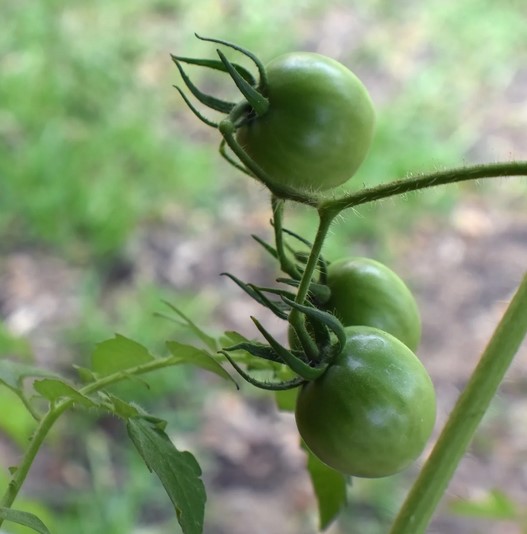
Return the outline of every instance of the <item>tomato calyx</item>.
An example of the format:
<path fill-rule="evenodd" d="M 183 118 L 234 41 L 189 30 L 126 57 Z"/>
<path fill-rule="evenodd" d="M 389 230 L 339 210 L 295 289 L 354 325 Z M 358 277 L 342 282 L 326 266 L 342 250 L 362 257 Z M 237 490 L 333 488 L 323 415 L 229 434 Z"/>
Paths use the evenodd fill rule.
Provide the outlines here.
<path fill-rule="evenodd" d="M 236 126 L 247 122 L 258 116 L 262 116 L 269 110 L 269 101 L 265 95 L 267 87 L 267 77 L 265 68 L 260 60 L 253 54 L 244 48 L 227 41 L 195 35 L 201 40 L 217 43 L 239 51 L 254 62 L 258 70 L 259 76 L 258 81 L 249 71 L 239 64 L 229 61 L 220 49 L 216 50 L 219 60 L 193 58 L 171 54 L 171 58 L 178 69 L 184 83 L 193 96 L 201 103 L 212 110 L 227 114 Z M 181 63 L 203 67 L 224 72 L 230 76 L 245 99 L 238 103 L 226 101 L 203 92 L 193 83 Z M 183 97 L 186 103 L 201 121 L 218 129 L 219 123 L 206 118 L 195 108 L 184 94 L 180 87 L 174 86 Z"/>
<path fill-rule="evenodd" d="M 289 269 L 291 276 L 276 279 L 287 287 L 275 288 L 261 286 L 243 281 L 231 273 L 222 273 L 259 304 L 271 311 L 279 319 L 289 322 L 289 330 L 295 341 L 288 348 L 274 338 L 266 328 L 255 318 L 251 317 L 254 324 L 267 343 L 246 340 L 224 348 L 220 351 L 246 381 L 261 389 L 274 390 L 284 390 L 296 388 L 306 382 L 316 380 L 322 376 L 342 350 L 346 341 L 344 327 L 336 316 L 320 308 L 328 295 L 325 283 L 327 275 L 327 262 L 320 257 L 318 274 L 312 281 L 304 304 L 297 301 L 297 294 L 289 288 L 298 289 L 306 261 L 305 253 L 297 250 L 282 238 L 290 237 L 308 248 L 312 246 L 310 242 L 293 232 L 281 226 L 280 215 L 276 212 L 276 220 L 271 222 L 274 229 L 278 230 L 279 235 L 276 248 L 257 236 L 252 236 L 274 259 L 278 259 L 284 252 L 284 247 L 290 252 L 295 260 Z M 282 380 L 259 380 L 251 375 L 238 364 L 243 361 L 243 354 L 250 354 L 254 359 L 250 361 L 250 368 L 258 369 L 257 360 L 265 360 L 265 368 L 272 367 L 276 372 L 275 378 L 286 378 Z M 280 372 L 285 367 L 288 371 L 284 377 L 280 377 Z"/>

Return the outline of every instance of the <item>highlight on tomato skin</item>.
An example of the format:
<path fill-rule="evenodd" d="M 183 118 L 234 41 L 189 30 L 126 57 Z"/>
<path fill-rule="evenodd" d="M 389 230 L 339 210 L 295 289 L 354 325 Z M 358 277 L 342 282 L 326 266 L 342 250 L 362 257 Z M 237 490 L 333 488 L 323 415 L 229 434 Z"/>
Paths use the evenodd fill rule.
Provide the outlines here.
<path fill-rule="evenodd" d="M 297 52 L 279 56 L 266 65 L 268 83 L 265 96 L 269 99 L 269 110 L 262 116 L 252 115 L 237 129 L 236 139 L 249 156 L 266 172 L 272 182 L 288 186 L 299 191 L 323 191 L 342 185 L 353 176 L 366 156 L 372 142 L 375 120 L 374 107 L 367 90 L 354 73 L 337 61 L 319 54 L 306 52 Z"/>
<path fill-rule="evenodd" d="M 393 271 L 383 264 L 370 258 L 360 257 L 346 257 L 333 262 L 328 267 L 327 283 L 332 294 L 325 307 L 338 317 L 345 326 L 362 325 L 378 328 L 391 334 L 408 346 L 413 351 L 417 351 L 421 337 L 421 320 L 418 305 L 411 291 L 400 277 Z"/>
<path fill-rule="evenodd" d="M 391 335 L 375 328 L 363 326 L 346 327 L 347 342 L 343 350 L 320 379 L 306 383 L 298 393 L 295 415 L 298 430 L 307 447 L 322 461 L 332 468 L 351 476 L 374 478 L 389 476 L 401 471 L 415 461 L 422 452 L 434 428 L 436 413 L 436 401 L 433 383 L 422 363 L 408 347 Z"/>

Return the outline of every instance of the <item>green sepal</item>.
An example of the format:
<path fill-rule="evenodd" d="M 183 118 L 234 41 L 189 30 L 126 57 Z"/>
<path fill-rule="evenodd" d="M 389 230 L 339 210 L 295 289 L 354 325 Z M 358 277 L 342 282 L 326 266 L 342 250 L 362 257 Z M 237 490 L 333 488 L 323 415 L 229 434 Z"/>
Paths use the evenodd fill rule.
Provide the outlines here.
<path fill-rule="evenodd" d="M 230 164 L 237 169 L 249 176 L 254 178 L 254 175 L 243 165 L 237 161 L 227 153 L 226 148 L 226 142 L 224 138 L 220 143 L 219 150 L 221 156 Z"/>
<path fill-rule="evenodd" d="M 272 337 L 256 318 L 251 317 L 251 319 L 269 344 L 275 351 L 284 363 L 288 365 L 290 369 L 305 380 L 314 380 L 320 377 L 325 372 L 327 365 L 312 367 L 292 353 Z"/>
<path fill-rule="evenodd" d="M 172 55 L 171 57 L 180 72 L 181 76 L 187 87 L 197 100 L 206 106 L 214 110 L 224 113 L 229 113 L 234 108 L 236 104 L 219 99 L 204 93 L 195 86 L 186 73 L 177 58 Z"/>
<path fill-rule="evenodd" d="M 279 301 L 272 301 L 269 299 L 254 285 L 245 283 L 233 275 L 225 272 L 220 275 L 226 276 L 236 283 L 239 287 L 258 303 L 269 309 L 278 317 L 285 320 L 287 319 L 287 313 L 283 310 L 288 309 L 283 306 L 284 303 Z"/>
<path fill-rule="evenodd" d="M 272 256 L 276 259 L 278 259 L 278 255 L 277 250 L 266 242 L 256 235 L 252 233 L 251 237 L 267 251 Z"/>
<path fill-rule="evenodd" d="M 310 318 L 313 325 L 317 321 L 327 326 L 336 336 L 338 344 L 336 348 L 337 354 L 341 352 L 346 342 L 346 335 L 344 329 L 344 327 L 337 317 L 332 314 L 313 307 L 300 304 L 286 297 L 281 297 L 287 304 L 303 313 L 309 318 Z"/>
<path fill-rule="evenodd" d="M 258 388 L 271 391 L 281 391 L 296 388 L 302 385 L 305 381 L 299 376 L 287 381 L 278 382 L 262 381 L 255 378 L 250 375 L 243 370 L 228 353 L 222 350 L 221 352 L 227 359 L 244 380 Z"/>
<path fill-rule="evenodd" d="M 178 91 L 191 111 L 192 111 L 197 118 L 207 125 L 215 128 L 219 128 L 219 124 L 209 119 L 202 114 L 191 102 L 185 94 L 180 87 L 174 85 L 173 87 Z"/>
<path fill-rule="evenodd" d="M 224 45 L 237 51 L 241 53 L 253 61 L 256 66 L 258 70 L 260 79 L 258 86 L 263 92 L 266 92 L 268 87 L 267 74 L 265 68 L 263 64 L 256 55 L 246 49 L 235 44 L 227 41 L 213 38 L 204 37 L 199 35 L 195 32 L 195 36 L 199 39 L 204 41 L 213 42 Z"/>
<path fill-rule="evenodd" d="M 271 347 L 265 344 L 248 342 L 244 342 L 232 346 L 223 348 L 222 351 L 227 351 L 229 352 L 241 350 L 247 352 L 252 355 L 263 359 L 277 363 L 283 363 L 281 359 Z"/>
<path fill-rule="evenodd" d="M 228 71 L 222 61 L 209 59 L 192 58 L 180 56 L 176 56 L 171 54 L 172 61 L 178 60 L 177 61 L 192 65 L 203 66 L 211 69 L 226 72 Z M 256 81 L 253 75 L 246 69 L 242 66 L 235 63 L 232 63 L 233 66 L 245 80 L 249 83 L 254 86 L 256 85 Z"/>
<path fill-rule="evenodd" d="M 264 115 L 269 109 L 269 100 L 266 98 L 256 89 L 243 78 L 229 61 L 223 53 L 218 48 L 217 52 L 221 60 L 224 64 L 231 77 L 240 91 L 249 103 L 257 115 L 260 116 Z"/>

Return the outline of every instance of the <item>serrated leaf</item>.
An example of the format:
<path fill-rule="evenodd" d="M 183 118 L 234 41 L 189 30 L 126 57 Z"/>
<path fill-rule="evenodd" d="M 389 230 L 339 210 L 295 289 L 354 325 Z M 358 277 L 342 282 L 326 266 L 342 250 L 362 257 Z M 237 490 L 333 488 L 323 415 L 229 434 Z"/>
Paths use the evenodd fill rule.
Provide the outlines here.
<path fill-rule="evenodd" d="M 183 344 L 176 341 L 168 341 L 166 344 L 169 350 L 173 356 L 181 360 L 181 363 L 188 363 L 209 371 L 227 380 L 234 381 L 230 374 L 226 371 L 216 359 L 203 349 L 200 349 L 191 345 Z"/>
<path fill-rule="evenodd" d="M 44 379 L 40 380 L 36 380 L 33 384 L 34 389 L 41 395 L 50 401 L 54 402 L 62 398 L 66 398 L 74 400 L 74 401 L 87 407 L 96 407 L 98 406 L 96 402 L 81 393 L 68 383 L 58 379 Z"/>
<path fill-rule="evenodd" d="M 326 529 L 337 517 L 347 502 L 346 479 L 345 475 L 329 467 L 321 461 L 303 444 L 302 445 L 307 454 L 307 467 L 318 503 L 319 519 L 319 526 L 320 530 Z"/>
<path fill-rule="evenodd" d="M 128 434 L 149 470 L 158 476 L 175 508 L 179 524 L 185 534 L 201 534 L 203 529 L 206 494 L 204 485 L 201 479 L 201 468 L 193 455 L 187 451 L 179 451 L 170 440 L 168 436 L 156 425 L 142 417 L 129 418 L 127 425 Z"/>
<path fill-rule="evenodd" d="M 50 531 L 38 517 L 28 512 L 2 507 L 0 507 L 0 518 L 6 520 L 28 527 L 40 534 L 50 534 Z"/>
<path fill-rule="evenodd" d="M 475 501 L 457 500 L 450 503 L 449 506 L 450 511 L 456 514 L 466 516 L 499 520 L 517 519 L 519 516 L 517 504 L 510 499 L 507 495 L 497 490 L 493 490 L 482 499 Z"/>
<path fill-rule="evenodd" d="M 152 361 L 154 358 L 144 346 L 130 339 L 116 333 L 115 338 L 98 343 L 92 355 L 92 370 L 100 376 L 105 376 L 141 365 Z"/>
<path fill-rule="evenodd" d="M 197 338 L 201 340 L 208 349 L 213 352 L 215 352 L 220 348 L 217 344 L 216 339 L 212 337 L 207 334 L 192 321 L 178 308 L 174 305 L 166 301 L 163 301 L 165 305 L 169 307 L 173 311 L 182 319 L 184 323 L 193 333 Z"/>

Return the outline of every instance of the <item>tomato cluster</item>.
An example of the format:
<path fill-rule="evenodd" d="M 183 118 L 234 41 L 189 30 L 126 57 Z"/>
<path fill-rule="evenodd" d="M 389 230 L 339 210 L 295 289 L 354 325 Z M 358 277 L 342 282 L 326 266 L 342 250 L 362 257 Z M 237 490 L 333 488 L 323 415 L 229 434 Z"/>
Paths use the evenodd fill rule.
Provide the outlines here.
<path fill-rule="evenodd" d="M 420 455 L 433 429 L 436 409 L 434 387 L 426 370 L 414 353 L 420 341 L 421 325 L 419 312 L 413 295 L 401 279 L 389 268 L 374 260 L 360 257 L 349 257 L 331 263 L 327 270 L 327 283 L 331 294 L 324 307 L 340 319 L 345 328 L 346 342 L 344 347 L 321 377 L 303 385 L 297 398 L 295 417 L 299 431 L 307 447 L 326 464 L 346 474 L 362 477 L 381 477 L 391 475 L 405 468 Z M 289 336 L 292 348 L 299 349 L 298 339 L 290 329 Z"/>
<path fill-rule="evenodd" d="M 252 319 L 268 344 L 243 341 L 222 351 L 241 375 L 254 385 L 267 389 L 300 388 L 296 404 L 296 419 L 299 431 L 307 447 L 327 465 L 350 475 L 366 477 L 388 476 L 404 468 L 422 452 L 435 423 L 435 395 L 432 383 L 425 369 L 414 353 L 420 341 L 421 326 L 418 308 L 411 292 L 395 273 L 379 262 L 361 257 L 345 258 L 329 264 L 317 256 L 321 276 L 313 281 L 314 261 L 302 263 L 297 254 L 292 264 L 284 247 L 280 221 L 275 221 L 276 249 L 264 243 L 290 278 L 284 281 L 291 286 L 306 289 L 293 295 L 288 291 L 263 289 L 230 277 L 255 300 L 289 322 L 289 350 L 276 341 L 257 320 Z M 322 225 L 324 198 L 319 193 L 341 186 L 358 170 L 371 145 L 374 127 L 374 108 L 368 92 L 360 80 L 345 66 L 321 54 L 298 52 L 279 56 L 265 66 L 251 53 L 224 41 L 204 39 L 226 45 L 246 55 L 258 67 L 259 81 L 243 67 L 232 63 L 218 50 L 220 61 L 173 57 L 187 87 L 202 104 L 228 115 L 218 124 L 201 115 L 182 93 L 187 103 L 204 123 L 219 129 L 223 136 L 222 147 L 228 146 L 239 160 L 222 153 L 233 165 L 267 185 L 273 194 L 273 202 L 291 199 L 318 207 Z M 240 102 L 226 102 L 200 92 L 183 72 L 181 62 L 223 70 L 229 74 L 244 97 Z M 240 350 L 254 357 L 270 360 L 276 369 L 286 367 L 295 377 L 280 385 L 255 380 L 239 366 L 228 353 Z M 283 300 L 275 301 L 268 297 L 279 294 Z"/>

